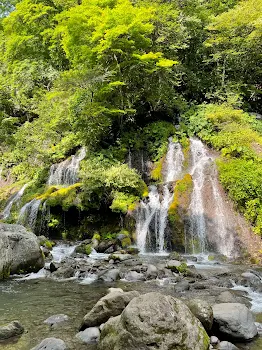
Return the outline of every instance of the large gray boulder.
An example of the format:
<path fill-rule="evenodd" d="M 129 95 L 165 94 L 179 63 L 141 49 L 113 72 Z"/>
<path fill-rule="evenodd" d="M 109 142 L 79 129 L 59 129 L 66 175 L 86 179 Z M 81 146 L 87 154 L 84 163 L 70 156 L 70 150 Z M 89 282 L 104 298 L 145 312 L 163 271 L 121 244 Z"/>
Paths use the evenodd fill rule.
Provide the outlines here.
<path fill-rule="evenodd" d="M 249 341 L 255 337 L 258 333 L 257 328 L 254 322 L 253 316 L 251 312 L 245 305 L 238 303 L 222 303 L 220 304 L 215 304 L 213 307 L 214 322 L 213 323 L 213 331 L 215 334 L 222 335 L 230 339 L 238 341 Z"/>
<path fill-rule="evenodd" d="M 23 226 L 19 225 L 1 224 L 0 222 L 0 279 L 7 278 L 10 274 L 19 273 L 36 272 L 44 266 L 44 260 L 43 255 L 41 250 L 36 236 L 32 232 L 28 232 Z"/>
<path fill-rule="evenodd" d="M 24 329 L 22 325 L 17 321 L 14 321 L 4 326 L 0 326 L 0 340 L 4 340 L 20 335 L 24 332 Z"/>
<path fill-rule="evenodd" d="M 95 305 L 84 317 L 80 330 L 84 330 L 85 328 L 94 327 L 98 326 L 107 321 L 110 317 L 119 315 L 133 298 L 138 296 L 140 294 L 136 291 L 124 292 L 120 289 L 114 289 L 99 300 Z"/>
<path fill-rule="evenodd" d="M 67 349 L 66 345 L 63 340 L 56 338 L 46 338 L 39 344 L 35 347 L 30 350 L 65 350 Z"/>
<path fill-rule="evenodd" d="M 209 305 L 206 301 L 198 299 L 192 299 L 186 303 L 190 310 L 200 321 L 208 333 L 211 329 L 213 324 L 213 311 L 211 305 Z"/>
<path fill-rule="evenodd" d="M 182 350 L 207 350 L 209 347 L 209 338 L 199 320 L 194 316 L 183 302 L 170 296 L 163 295 L 159 293 L 152 292 L 133 299 L 119 316 L 110 319 L 104 326 L 101 333 L 98 350 L 113 350 L 117 349 L 134 350 L 155 350 L 159 349 L 164 350 L 173 349 Z"/>

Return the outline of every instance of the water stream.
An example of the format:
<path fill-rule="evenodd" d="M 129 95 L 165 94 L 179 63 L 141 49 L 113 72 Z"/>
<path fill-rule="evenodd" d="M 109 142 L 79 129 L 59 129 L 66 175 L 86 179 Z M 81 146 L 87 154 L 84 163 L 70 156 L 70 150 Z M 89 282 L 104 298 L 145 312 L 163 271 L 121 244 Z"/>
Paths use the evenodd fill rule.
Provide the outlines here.
<path fill-rule="evenodd" d="M 15 203 L 19 203 L 20 200 L 23 195 L 25 190 L 28 185 L 29 184 L 25 184 L 19 191 L 12 196 L 11 197 L 7 202 L 7 204 L 3 211 L 2 211 L 1 215 L 2 219 L 7 219 L 10 215 L 12 207 Z"/>
<path fill-rule="evenodd" d="M 85 147 L 81 148 L 78 154 L 74 155 L 70 158 L 58 164 L 54 164 L 51 166 L 48 181 L 47 180 L 48 185 L 55 185 L 68 186 L 74 184 L 78 181 L 78 174 L 80 163 L 85 157 L 86 156 L 86 152 Z"/>
<path fill-rule="evenodd" d="M 184 158 L 181 145 L 173 142 L 170 138 L 169 143 L 168 150 L 165 161 L 165 165 L 164 184 L 160 192 L 156 186 L 150 186 L 148 198 L 140 203 L 140 205 L 137 211 L 136 220 L 136 227 L 137 245 L 141 253 L 144 254 L 149 251 L 153 251 L 159 254 L 165 254 L 165 231 L 167 223 L 168 210 L 173 198 L 173 193 L 172 184 L 171 186 L 167 183 L 175 181 L 181 176 Z"/>

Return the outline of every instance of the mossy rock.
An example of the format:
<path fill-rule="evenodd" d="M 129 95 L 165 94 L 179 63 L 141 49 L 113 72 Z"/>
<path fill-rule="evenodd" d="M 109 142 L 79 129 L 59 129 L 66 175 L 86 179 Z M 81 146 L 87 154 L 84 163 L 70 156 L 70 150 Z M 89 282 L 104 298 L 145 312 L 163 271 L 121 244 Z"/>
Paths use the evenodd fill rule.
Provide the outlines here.
<path fill-rule="evenodd" d="M 188 218 L 188 210 L 191 200 L 191 196 L 193 189 L 193 182 L 191 174 L 186 174 L 182 180 L 176 181 L 174 188 L 174 193 L 173 200 L 169 208 L 168 214 L 168 218 L 169 226 L 171 230 L 171 244 L 172 248 L 178 251 L 185 252 L 185 228 Z"/>

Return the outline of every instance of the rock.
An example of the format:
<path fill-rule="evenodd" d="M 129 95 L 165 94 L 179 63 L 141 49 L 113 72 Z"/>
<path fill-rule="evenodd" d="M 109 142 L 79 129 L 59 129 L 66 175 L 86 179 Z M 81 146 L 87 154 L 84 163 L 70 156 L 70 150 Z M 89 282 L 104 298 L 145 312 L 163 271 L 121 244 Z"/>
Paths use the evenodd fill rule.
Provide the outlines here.
<path fill-rule="evenodd" d="M 110 287 L 109 289 L 108 287 L 108 295 L 109 293 L 118 292 L 124 292 L 123 289 L 119 288 Z"/>
<path fill-rule="evenodd" d="M 149 265 L 148 266 L 146 273 L 146 279 L 154 279 L 158 277 L 158 271 L 157 267 L 151 264 Z"/>
<path fill-rule="evenodd" d="M 70 278 L 74 276 L 75 272 L 74 268 L 71 266 L 60 266 L 56 271 L 52 273 L 52 276 L 57 278 L 61 278 L 65 279 Z"/>
<path fill-rule="evenodd" d="M 186 291 L 190 289 L 190 286 L 188 281 L 182 281 L 177 283 L 176 283 L 174 287 L 175 292 L 182 292 Z"/>
<path fill-rule="evenodd" d="M 127 253 L 132 255 L 136 255 L 139 254 L 139 249 L 135 247 L 128 247 L 127 249 Z"/>
<path fill-rule="evenodd" d="M 223 350 L 238 350 L 238 349 L 235 345 L 231 343 L 226 341 L 223 341 L 218 344 L 218 348 L 216 349 Z"/>
<path fill-rule="evenodd" d="M 200 321 L 208 333 L 211 329 L 213 324 L 213 311 L 211 306 L 205 301 L 198 299 L 192 299 L 186 303 L 190 310 Z"/>
<path fill-rule="evenodd" d="M 70 319 L 69 318 L 67 315 L 62 314 L 59 314 L 51 316 L 44 321 L 44 323 L 49 325 L 51 326 L 59 324 L 64 322 Z"/>
<path fill-rule="evenodd" d="M 257 328 L 254 322 L 252 313 L 245 305 L 238 303 L 223 303 L 219 304 L 215 304 L 213 307 L 214 320 L 213 325 L 213 332 L 218 335 L 220 334 L 230 339 L 240 341 L 249 341 L 254 338 L 257 334 Z"/>
<path fill-rule="evenodd" d="M 24 329 L 22 325 L 17 321 L 14 321 L 4 326 L 0 326 L 0 340 L 4 340 L 7 339 L 20 335 L 24 332 Z"/>
<path fill-rule="evenodd" d="M 210 339 L 211 346 L 212 345 L 217 345 L 219 343 L 219 339 L 215 336 L 211 336 Z"/>
<path fill-rule="evenodd" d="M 108 249 L 112 247 L 113 251 L 113 253 L 115 249 L 114 249 L 116 245 L 116 241 L 114 240 L 105 240 L 101 242 L 100 242 L 96 249 L 97 252 L 99 253 L 103 253 L 108 250 Z"/>
<path fill-rule="evenodd" d="M 125 275 L 125 279 L 128 281 L 144 281 L 145 279 L 145 275 L 143 273 L 139 273 L 135 271 L 130 271 Z"/>
<path fill-rule="evenodd" d="M 103 350 L 125 349 L 126 350 L 154 350 L 158 349 L 165 350 L 172 349 L 195 350 L 207 350 L 209 347 L 209 338 L 201 324 L 190 311 L 185 304 L 181 301 L 170 296 L 163 295 L 159 293 L 153 292 L 135 298 L 130 302 L 121 315 L 110 319 L 104 326 L 101 333 L 98 349 Z"/>
<path fill-rule="evenodd" d="M 179 272 L 179 268 L 181 267 L 182 263 L 181 261 L 175 260 L 169 260 L 166 264 L 166 268 L 167 268 L 174 272 Z"/>
<path fill-rule="evenodd" d="M 4 224 L 0 223 L 0 279 L 7 278 L 10 274 L 19 273 L 38 272 L 44 265 L 44 260 L 43 255 L 36 237 L 33 233 L 26 230 L 23 226 L 19 225 L 14 225 Z"/>
<path fill-rule="evenodd" d="M 110 317 L 119 315 L 133 298 L 140 294 L 136 291 L 125 292 L 121 291 L 113 291 L 100 299 L 95 305 L 84 317 L 80 330 L 83 330 L 90 327 L 95 327 L 101 324 L 106 322 Z"/>
<path fill-rule="evenodd" d="M 35 347 L 30 350 L 67 350 L 66 344 L 65 344 L 63 340 L 56 338 L 46 338 L 39 344 Z"/>
<path fill-rule="evenodd" d="M 109 270 L 108 270 L 99 274 L 98 279 L 102 280 L 106 282 L 113 282 L 119 279 L 120 279 L 120 273 L 119 269 L 111 269 Z"/>
<path fill-rule="evenodd" d="M 52 273 L 58 270 L 59 267 L 57 263 L 53 262 L 51 262 L 49 266 L 50 272 Z"/>
<path fill-rule="evenodd" d="M 100 331 L 99 328 L 95 327 L 89 327 L 91 328 L 86 328 L 85 330 L 80 332 L 76 334 L 76 337 L 84 343 L 88 344 L 97 343 L 99 339 L 100 335 Z"/>
<path fill-rule="evenodd" d="M 114 254 L 112 254 L 109 256 L 109 260 L 112 259 L 115 261 L 119 261 L 121 262 L 126 260 L 133 259 L 133 256 L 130 254 L 112 253 Z"/>
<path fill-rule="evenodd" d="M 221 293 L 218 297 L 218 301 L 221 303 L 233 303 L 237 302 L 237 300 L 236 296 L 235 296 L 229 291 L 225 291 Z"/>

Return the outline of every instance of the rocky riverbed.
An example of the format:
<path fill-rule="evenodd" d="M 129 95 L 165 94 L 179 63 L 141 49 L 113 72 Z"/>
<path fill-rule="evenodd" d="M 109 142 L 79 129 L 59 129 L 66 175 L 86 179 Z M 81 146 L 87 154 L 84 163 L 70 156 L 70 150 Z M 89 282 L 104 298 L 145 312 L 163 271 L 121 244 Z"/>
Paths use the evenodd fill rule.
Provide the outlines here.
<path fill-rule="evenodd" d="M 23 334 L 10 339 L 1 341 L 1 347 L 5 350 L 27 350 L 32 349 L 43 340 L 50 337 L 63 340 L 68 350 L 97 349 L 96 341 L 99 337 L 102 326 L 110 316 L 118 316 L 117 323 L 105 328 L 102 332 L 99 349 L 113 349 L 115 342 L 120 346 L 125 341 L 127 335 L 133 339 L 141 338 L 139 344 L 135 344 L 129 349 L 143 349 L 141 342 L 143 338 L 146 343 L 154 344 L 144 349 L 155 349 L 165 341 L 151 338 L 149 333 L 139 334 L 132 329 L 122 328 L 128 320 L 145 317 L 143 324 L 146 325 L 150 306 L 146 305 L 156 305 L 153 314 L 157 314 L 156 310 L 168 310 L 167 304 L 177 309 L 177 300 L 182 301 L 180 308 L 188 306 L 201 321 L 209 336 L 215 335 L 221 340 L 229 340 L 240 349 L 258 350 L 262 348 L 261 338 L 255 336 L 261 325 L 257 323 L 255 327 L 251 317 L 262 323 L 262 296 L 261 269 L 257 267 L 221 262 L 219 256 L 208 257 L 202 256 L 195 257 L 174 255 L 168 256 L 142 256 L 125 252 L 115 252 L 111 254 L 98 254 L 94 252 L 88 257 L 83 254 L 74 252 L 74 245 L 57 244 L 45 267 L 40 272 L 16 277 L 0 283 L 0 325 L 5 325 L 17 319 L 25 329 Z M 111 303 L 112 309 L 108 311 L 108 317 L 98 319 L 101 306 L 92 310 L 100 298 L 106 295 L 109 287 L 123 289 L 117 293 L 124 294 Z M 139 298 L 133 304 L 140 304 L 139 311 L 145 307 L 143 317 L 132 307 L 123 320 L 118 317 L 133 298 Z M 160 326 L 171 338 L 177 326 L 169 323 Z M 213 348 L 235 349 L 226 343 L 216 345 L 217 339 L 212 337 Z M 64 343 L 53 345 L 50 339 L 44 346 L 48 349 L 63 349 Z M 111 339 L 110 334 L 115 326 L 121 335 L 119 339 Z M 190 349 L 197 349 L 193 339 L 189 338 L 185 344 Z M 151 327 L 151 335 L 159 332 L 151 325 L 147 325 L 148 330 Z M 204 338 L 202 338 L 200 350 L 205 348 Z M 162 306 L 163 299 L 158 294 L 168 296 Z M 188 326 L 196 322 L 194 317 L 191 322 L 188 318 Z M 188 329 L 187 333 L 194 334 L 193 329 Z M 168 319 L 168 311 L 163 320 Z M 186 339 L 185 335 L 180 335 L 183 339 Z M 98 320 L 94 321 L 95 314 Z M 200 337 L 197 333 L 195 339 Z M 172 346 L 167 342 L 166 346 Z M 182 328 L 188 327 L 184 324 Z"/>

